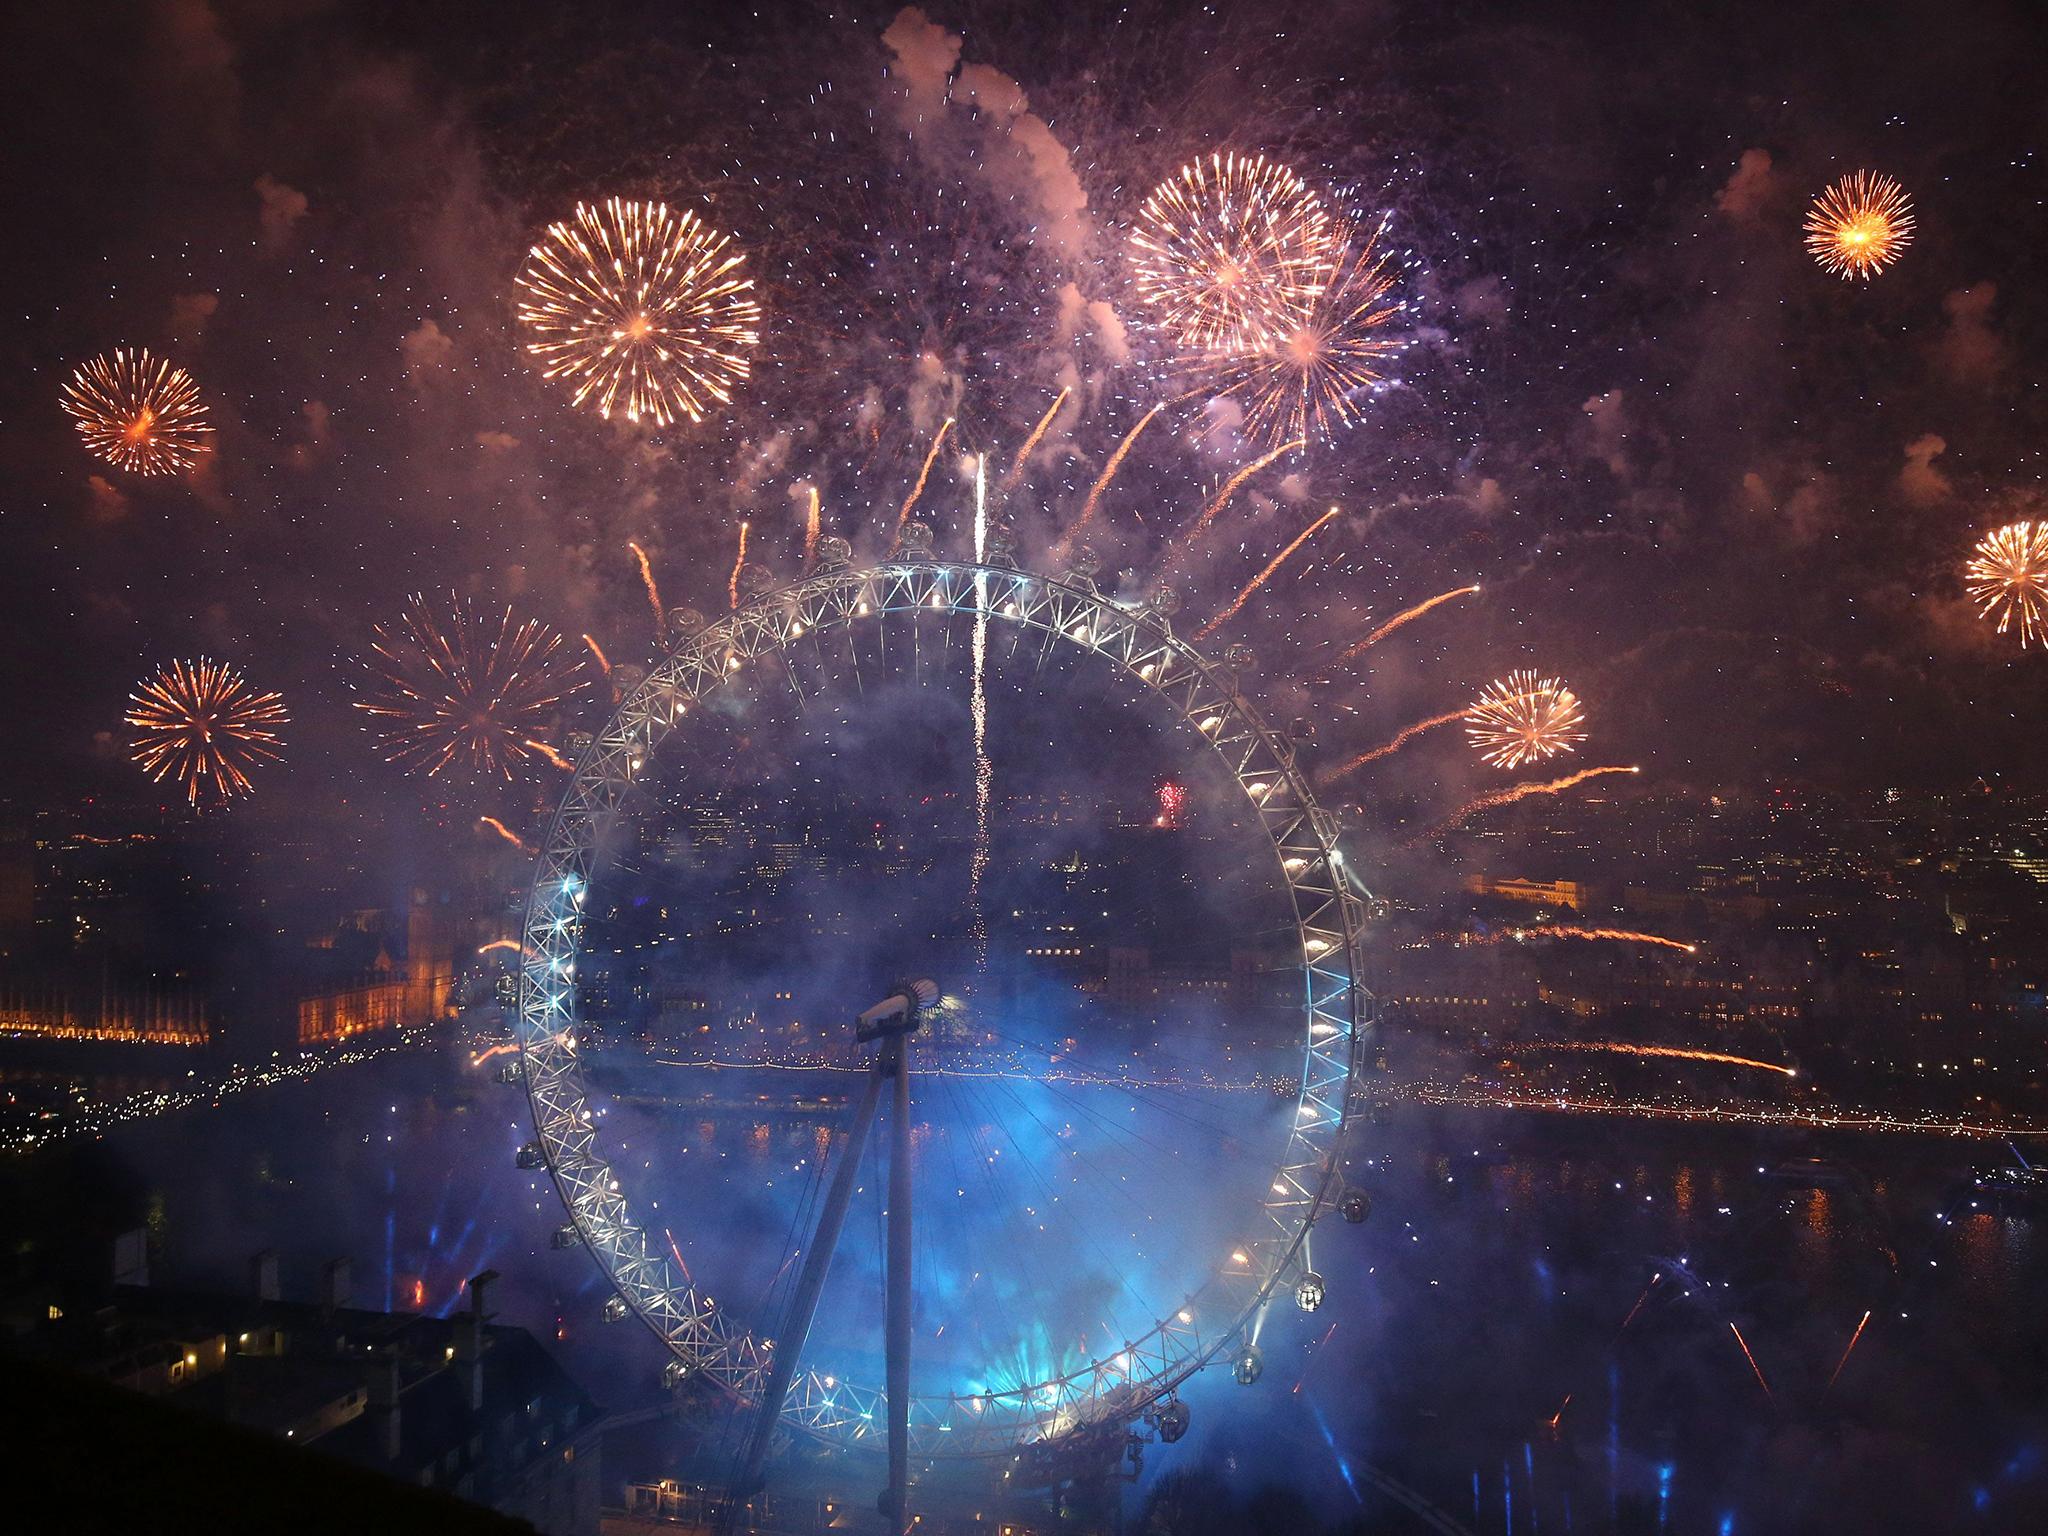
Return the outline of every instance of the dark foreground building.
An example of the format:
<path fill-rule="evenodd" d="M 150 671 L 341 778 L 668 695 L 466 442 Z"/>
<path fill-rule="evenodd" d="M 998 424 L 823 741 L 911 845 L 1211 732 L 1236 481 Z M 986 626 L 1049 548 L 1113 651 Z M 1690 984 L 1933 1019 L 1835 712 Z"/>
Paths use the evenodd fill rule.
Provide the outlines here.
<path fill-rule="evenodd" d="M 321 1302 L 280 1301 L 274 1259 L 258 1257 L 247 1296 L 219 1296 L 118 1285 L 110 1303 L 82 1317 L 51 1304 L 12 1345 L 26 1359 L 0 1365 L 10 1374 L 52 1406 L 40 1431 L 42 1457 L 24 1456 L 16 1493 L 43 1482 L 62 1515 L 52 1529 L 114 1528 L 89 1517 L 95 1503 L 126 1529 L 305 1529 L 323 1499 L 346 1498 L 357 1512 L 352 1528 L 511 1529 L 485 1509 L 554 1536 L 595 1536 L 599 1528 L 601 1412 L 528 1332 L 489 1324 L 483 1309 L 491 1274 L 470 1283 L 470 1310 L 449 1319 L 371 1312 L 347 1306 L 347 1265 L 330 1265 Z M 256 1515 L 271 1482 L 293 1501 L 287 1522 L 272 1524 Z M 426 1494 L 409 1502 L 394 1483 Z"/>

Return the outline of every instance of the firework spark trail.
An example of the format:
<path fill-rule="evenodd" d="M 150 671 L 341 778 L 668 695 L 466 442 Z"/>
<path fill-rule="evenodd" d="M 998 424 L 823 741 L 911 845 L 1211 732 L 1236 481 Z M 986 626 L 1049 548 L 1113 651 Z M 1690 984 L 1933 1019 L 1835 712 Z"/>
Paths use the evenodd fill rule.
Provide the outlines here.
<path fill-rule="evenodd" d="M 736 611 L 740 603 L 739 583 L 746 561 L 749 527 L 749 522 L 743 519 L 739 526 L 736 558 L 729 580 L 729 595 L 730 607 Z"/>
<path fill-rule="evenodd" d="M 669 1244 L 672 1254 L 683 1273 L 686 1283 L 694 1286 L 695 1282 L 688 1265 L 682 1255 L 671 1230 L 664 1228 L 664 1232 Z"/>
<path fill-rule="evenodd" d="M 947 436 L 954 424 L 953 418 L 949 417 L 943 421 L 935 436 L 912 489 L 901 506 L 896 527 L 899 533 L 907 521 L 926 484 L 931 469 Z"/>
<path fill-rule="evenodd" d="M 1423 834 L 1423 840 L 1454 829 L 1479 812 L 1535 795 L 1560 793 L 1592 778 L 1613 774 L 1638 774 L 1641 768 L 1633 766 L 1605 765 L 1582 770 L 1557 780 L 1518 784 L 1480 797 L 1470 802 Z"/>
<path fill-rule="evenodd" d="M 1774 1396 L 1747 1343 L 1734 1321 L 1730 1320 L 1729 1326 L 1742 1350 L 1767 1398 L 1774 1402 Z"/>
<path fill-rule="evenodd" d="M 664 611 L 649 559 L 643 548 L 636 542 L 628 541 L 628 547 L 636 558 L 650 605 L 653 611 L 657 636 L 661 635 L 665 627 Z"/>
<path fill-rule="evenodd" d="M 520 951 L 523 947 L 519 940 L 508 938 L 487 943 L 479 947 L 477 953 L 481 955 L 498 951 Z"/>
<path fill-rule="evenodd" d="M 1609 1347 L 1611 1349 L 1618 1344 L 1641 1311 L 1662 1278 L 1661 1272 L 1653 1272 L 1648 1282 L 1617 1328 Z M 1575 1396 L 1575 1392 L 1567 1392 L 1557 1409 L 1546 1422 L 1546 1427 L 1554 1431 L 1558 1428 L 1563 1414 L 1569 1407 Z"/>
<path fill-rule="evenodd" d="M 190 806 L 223 805 L 252 790 L 248 772 L 265 761 L 281 761 L 279 728 L 290 721 L 279 694 L 254 692 L 234 666 L 201 658 L 194 662 L 174 661 L 137 685 L 123 720 L 141 733 L 130 742 L 132 759 L 155 783 L 170 778 L 185 788 Z"/>
<path fill-rule="evenodd" d="M 981 887 L 990 856 L 990 812 L 993 770 L 987 751 L 987 702 L 985 684 L 988 623 L 986 575 L 977 571 L 975 578 L 977 602 L 972 645 L 972 709 L 975 782 L 976 836 L 970 863 L 969 901 L 971 930 L 976 944 L 978 972 L 987 970 L 987 927 L 981 904 Z M 988 527 L 985 490 L 985 454 L 976 461 L 974 556 L 977 567 L 984 561 Z"/>
<path fill-rule="evenodd" d="M 1391 755 L 1411 740 L 1427 732 L 1463 719 L 1465 711 L 1461 708 L 1416 722 L 1403 730 L 1389 741 L 1319 775 L 1319 784 L 1327 785 L 1339 780 L 1365 765 Z"/>
<path fill-rule="evenodd" d="M 1476 583 L 1440 594 L 1397 614 L 1341 653 L 1339 660 L 1351 659 L 1410 622 L 1444 603 L 1465 595 L 1477 594 L 1481 589 Z"/>
<path fill-rule="evenodd" d="M 1340 508 L 1332 507 L 1313 522 L 1287 545 L 1241 590 L 1233 602 L 1198 631 L 1194 638 L 1200 640 L 1235 616 L 1286 560 L 1323 526 L 1338 516 Z"/>
<path fill-rule="evenodd" d="M 1891 265 L 1911 243 L 1914 223 L 1911 200 L 1899 183 L 1888 176 L 1859 170 L 1829 187 L 1813 204 L 1805 221 L 1807 248 L 1825 270 L 1847 279 L 1869 279 Z"/>
<path fill-rule="evenodd" d="M 1527 928 L 1506 928 L 1487 934 L 1466 935 L 1464 941 L 1477 944 L 1492 944 L 1510 941 L 1525 941 L 1532 938 L 1551 937 L 1630 943 L 1668 948 L 1690 954 L 1698 953 L 1696 945 L 1662 936 L 1639 931 L 1604 927 L 1585 927 L 1559 924 Z"/>
<path fill-rule="evenodd" d="M 1170 402 L 1162 401 L 1148 410 L 1121 441 L 1087 495 L 1081 514 L 1062 535 L 1059 542 L 1062 550 L 1085 529 L 1093 519 L 1104 491 L 1114 478 L 1132 447 L 1148 425 Z"/>
<path fill-rule="evenodd" d="M 1824 1391 L 1831 1390 L 1842 1372 L 1862 1335 L 1872 1315 L 1872 1310 L 1866 1310 L 1853 1333 L 1851 1338 L 1831 1376 Z"/>
<path fill-rule="evenodd" d="M 1022 476 L 1030 455 L 1037 447 L 1045 435 L 1055 417 L 1071 393 L 1071 386 L 1062 388 L 1049 408 L 1020 448 L 1002 485 L 1004 495 L 1014 488 Z"/>
<path fill-rule="evenodd" d="M 514 1052 L 518 1049 L 517 1042 L 507 1041 L 494 1044 L 480 1051 L 472 1051 L 471 1056 L 471 1066 L 478 1066 L 496 1057 Z"/>
<path fill-rule="evenodd" d="M 590 634 L 586 633 L 580 636 L 595 658 L 604 674 L 609 676 L 611 669 L 611 664 L 598 642 Z"/>
<path fill-rule="evenodd" d="M 815 485 L 808 487 L 808 502 L 805 526 L 803 563 L 808 566 L 814 561 L 816 548 L 821 530 L 821 502 L 819 489 Z"/>
<path fill-rule="evenodd" d="M 1727 1053 L 1677 1047 L 1642 1045 L 1619 1042 L 1532 1042 L 1532 1048 L 1547 1050 L 1601 1052 L 1652 1058 L 1687 1060 L 1738 1066 L 1772 1072 L 1791 1078 L 1799 1076 L 1797 1070 L 1780 1064 Z"/>
<path fill-rule="evenodd" d="M 1249 479 L 1287 453 L 1305 446 L 1305 440 L 1297 438 L 1280 445 L 1244 467 L 1232 476 L 1206 506 L 1194 524 L 1179 542 L 1178 553 L 1187 554 L 1213 519 Z"/>
<path fill-rule="evenodd" d="M 574 764 L 553 747 L 539 740 L 529 739 L 522 744 L 536 753 L 558 769 L 574 772 Z"/>
<path fill-rule="evenodd" d="M 480 815 L 479 824 L 491 828 L 506 841 L 523 851 L 531 851 L 526 843 L 502 823 L 499 819 L 489 815 Z"/>
<path fill-rule="evenodd" d="M 2002 635 L 2016 627 L 2024 650 L 2038 640 L 2048 645 L 2048 521 L 2025 520 L 1997 529 L 1980 540 L 1964 570 L 1966 591 L 1983 619 L 1996 619 L 1996 633 Z"/>
<path fill-rule="evenodd" d="M 1655 1287 L 1662 1279 L 1662 1273 L 1652 1274 L 1651 1279 L 1622 1322 L 1615 1337 L 1617 1341 L 1633 1322 Z"/>
<path fill-rule="evenodd" d="M 1304 1363 L 1302 1372 L 1292 1389 L 1292 1394 L 1299 1395 L 1306 1380 L 1307 1375 L 1317 1354 L 1327 1344 L 1337 1329 L 1338 1323 L 1334 1320 L 1318 1341 L 1309 1347 L 1308 1356 Z"/>

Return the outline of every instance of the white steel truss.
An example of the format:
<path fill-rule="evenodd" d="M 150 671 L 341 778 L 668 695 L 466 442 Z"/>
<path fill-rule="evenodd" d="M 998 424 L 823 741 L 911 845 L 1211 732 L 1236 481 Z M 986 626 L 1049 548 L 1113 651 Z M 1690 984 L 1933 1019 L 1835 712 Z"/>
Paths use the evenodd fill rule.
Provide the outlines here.
<path fill-rule="evenodd" d="M 1238 690 L 1235 667 L 1212 663 L 1171 632 L 1168 603 L 1130 607 L 1101 594 L 1084 574 L 1053 579 L 1006 566 L 945 563 L 918 551 L 868 569 L 827 562 L 795 584 L 751 598 L 738 611 L 685 635 L 627 696 L 580 760 L 538 856 L 524 921 L 518 1030 L 522 1078 L 531 1104 L 536 1145 L 579 1236 L 606 1274 L 620 1302 L 656 1332 L 677 1361 L 670 1378 L 702 1372 L 745 1402 L 757 1396 L 774 1348 L 683 1277 L 630 1214 L 627 1197 L 597 1138 L 577 1056 L 575 971 L 585 899 L 604 838 L 663 741 L 693 706 L 751 663 L 818 634 L 896 615 L 980 615 L 1104 659 L 1167 701 L 1221 758 L 1258 814 L 1292 899 L 1301 957 L 1305 1033 L 1298 1107 L 1255 1228 L 1223 1262 L 1216 1280 L 1123 1348 L 1065 1376 L 997 1393 L 919 1395 L 910 1409 L 912 1452 L 919 1457 L 1002 1454 L 1076 1429 L 1130 1421 L 1237 1340 L 1248 1340 L 1258 1315 L 1283 1281 L 1292 1284 L 1311 1225 L 1341 1189 L 1337 1153 L 1375 1009 L 1357 974 L 1368 905 L 1344 867 L 1336 818 L 1316 804 L 1287 739 L 1269 728 Z M 886 1419 L 881 1391 L 806 1369 L 793 1382 L 783 1419 L 841 1445 L 875 1444 Z"/>

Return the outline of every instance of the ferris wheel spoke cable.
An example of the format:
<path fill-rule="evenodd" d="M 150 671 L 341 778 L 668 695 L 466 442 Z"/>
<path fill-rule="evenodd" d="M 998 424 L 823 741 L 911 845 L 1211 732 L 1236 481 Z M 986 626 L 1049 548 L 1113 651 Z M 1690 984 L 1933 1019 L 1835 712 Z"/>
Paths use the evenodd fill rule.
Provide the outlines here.
<path fill-rule="evenodd" d="M 1038 1244 L 1020 1241 L 1015 1220 L 1002 1215 L 1012 1207 L 1020 1191 L 1006 1188 L 994 1173 L 995 1156 L 986 1154 L 981 1161 L 989 1193 L 988 1210 L 998 1241 L 994 1248 L 1023 1271 L 1024 1290 L 1031 1295 L 1049 1295 L 1053 1288 L 1047 1284 L 1036 1256 Z M 1027 1159 L 1007 1129 L 1001 1109 L 993 1103 L 993 1088 L 978 1086 L 968 1091 L 990 1100 L 980 1115 L 981 1123 L 1002 1134 L 1025 1163 L 1026 1170 L 1039 1180 L 1041 1202 L 1049 1204 L 1050 1190 L 1034 1161 Z M 1035 1375 L 1028 1353 L 1031 1342 L 1027 1334 L 1006 1321 L 1012 1340 L 1010 1347 L 1016 1350 L 1019 1375 Z M 991 1286 L 997 1295 L 1003 1294 L 999 1283 L 992 1279 Z M 1047 1368 L 1057 1372 L 1059 1361 L 1050 1361 Z M 1000 1149 L 988 1142 L 991 1154 Z"/>
<path fill-rule="evenodd" d="M 961 1209 L 958 1205 L 971 1180 L 962 1166 L 960 1156 L 960 1136 L 972 1137 L 971 1106 L 966 1104 L 964 1094 L 952 1080 L 940 1079 L 937 1084 L 938 1096 L 946 1105 L 948 1127 L 957 1128 L 957 1135 L 951 1131 L 943 1137 L 959 1215 L 957 1219 L 961 1230 L 971 1232 L 985 1224 L 977 1219 L 983 1204 L 978 1198 Z M 989 1339 L 985 1323 L 988 1309 L 977 1306 L 967 1309 L 976 1339 L 983 1350 L 1001 1346 L 1001 1341 Z M 991 1286 L 1003 1330 L 1010 1331 L 1014 1327 L 1000 1292 Z M 977 1280 L 971 1275 L 963 1291 L 972 1291 Z M 971 1244 L 975 1251 L 980 1251 L 980 1244 Z"/>
<path fill-rule="evenodd" d="M 1142 1312 L 1148 1306 L 1145 1298 L 1134 1287 L 1120 1265 L 1103 1249 L 1099 1239 L 1087 1233 L 1084 1238 L 1117 1278 L 1121 1286 L 1137 1301 Z M 999 1081 L 994 1086 L 1009 1094 L 1019 1111 L 1035 1125 L 1050 1144 L 1057 1146 L 1058 1136 L 1023 1100 L 1011 1083 Z M 1059 1194 L 1033 1160 L 1025 1157 L 1020 1146 L 1018 1155 L 1032 1170 L 1049 1206 L 1058 1204 Z M 1078 1229 L 1083 1225 L 1077 1221 L 1072 1224 Z M 1086 1161 L 1069 1157 L 1069 1161 Z"/>
<path fill-rule="evenodd" d="M 1038 1080 L 1038 1084 L 1073 1113 L 1085 1117 L 1108 1133 L 1136 1142 L 1161 1157 L 1169 1160 L 1177 1155 L 1174 1149 L 1162 1145 L 1126 1122 L 1086 1104 L 1079 1096 L 1079 1090 Z"/>
<path fill-rule="evenodd" d="M 813 1233 L 818 1197 L 824 1186 L 825 1165 L 830 1160 L 832 1143 L 828 1137 L 826 1152 L 806 1159 L 813 1166 L 792 1214 L 788 1230 L 778 1255 L 779 1267 L 763 1299 L 762 1316 L 782 1318 L 773 1337 L 787 1338 L 787 1327 L 800 1271 L 792 1261 L 800 1248 L 808 1248 Z"/>
<path fill-rule="evenodd" d="M 987 1191 L 982 1213 L 983 1224 L 991 1227 L 999 1240 L 1008 1232 L 1008 1224 L 1000 1217 L 1009 1197 L 993 1172 L 995 1147 L 981 1135 L 978 1126 L 996 1127 L 994 1107 L 978 1104 L 979 1090 L 973 1085 L 958 1082 L 955 1086 L 963 1100 L 968 1100 L 970 1147 L 976 1152 L 975 1163 L 977 1175 Z M 1024 1271 L 1028 1289 L 1038 1293 L 1042 1288 L 1031 1250 L 1011 1243 L 995 1248 L 1016 1260 Z M 1023 1338 L 1008 1307 L 1004 1289 L 992 1280 L 990 1290 L 1001 1313 L 1004 1328 L 1013 1341 Z"/>
<path fill-rule="evenodd" d="M 1082 1157 L 1077 1159 L 1081 1172 L 1094 1180 L 1103 1190 L 1130 1208 L 1130 1213 L 1144 1222 L 1150 1222 L 1152 1210 L 1146 1199 L 1132 1189 L 1126 1177 L 1113 1177 L 1100 1157 Z M 1139 1167 L 1161 1168 L 1160 1157 L 1171 1161 L 1171 1154 L 1145 1137 L 1131 1136 L 1159 1156 L 1154 1158 L 1128 1158 L 1127 1162 Z M 1104 1130 L 1129 1135 L 1128 1127 L 1121 1126 L 1113 1117 L 1100 1117 Z M 1083 1106 L 1075 1106 L 1082 1114 L 1092 1113 Z"/>
<path fill-rule="evenodd" d="M 1165 1091 L 1132 1084 L 1115 1082 L 1105 1079 L 1101 1085 L 1121 1092 L 1134 1099 L 1197 1128 L 1209 1131 L 1218 1136 L 1229 1136 L 1235 1134 L 1231 1129 L 1194 1111 L 1163 1102 L 1155 1102 L 1144 1097 L 1147 1093 L 1159 1094 Z M 1056 1095 L 1064 1095 L 1070 1091 L 1070 1086 L 1035 1077 L 1034 1081 Z M 1148 1141 L 1148 1145 L 1170 1156 L 1168 1150 Z M 1012 1043 L 1026 1044 L 1013 1039 Z"/>

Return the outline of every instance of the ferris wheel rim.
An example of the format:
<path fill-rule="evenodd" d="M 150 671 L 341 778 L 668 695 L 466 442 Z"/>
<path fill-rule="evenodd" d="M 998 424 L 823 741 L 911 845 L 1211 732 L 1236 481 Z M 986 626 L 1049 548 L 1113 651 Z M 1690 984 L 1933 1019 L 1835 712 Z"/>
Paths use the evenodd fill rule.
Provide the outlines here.
<path fill-rule="evenodd" d="M 996 1392 L 918 1394 L 911 1405 L 912 1440 L 920 1456 L 995 1456 L 1109 1421 L 1128 1422 L 1210 1362 L 1247 1329 L 1301 1262 L 1308 1234 L 1339 1178 L 1336 1164 L 1366 1035 L 1375 1022 L 1373 1001 L 1358 978 L 1358 948 L 1368 909 L 1339 848 L 1336 819 L 1318 804 L 1284 737 L 1271 730 L 1236 686 L 1235 665 L 1214 663 L 1172 632 L 1169 604 L 1126 605 L 1100 593 L 1084 569 L 1051 578 L 1010 565 L 939 561 L 920 551 L 865 567 L 829 563 L 682 635 L 620 702 L 577 763 L 536 860 L 523 926 L 516 1039 L 538 1150 L 575 1233 L 621 1304 L 652 1329 L 685 1372 L 701 1372 L 744 1401 L 765 1374 L 773 1349 L 675 1272 L 631 1218 L 625 1192 L 599 1149 L 574 1039 L 581 906 L 604 826 L 623 814 L 625 794 L 696 700 L 719 689 L 751 660 L 785 651 L 806 635 L 892 614 L 939 614 L 1016 624 L 1106 658 L 1167 702 L 1221 758 L 1252 805 L 1292 900 L 1304 986 L 1302 1089 L 1264 1210 L 1269 1221 L 1199 1293 L 1222 1284 L 1236 1297 L 1219 1328 L 1199 1323 L 1185 1299 L 1142 1336 L 1065 1374 Z M 799 1371 L 783 1420 L 830 1442 L 859 1445 L 883 1394 L 813 1370 Z"/>

